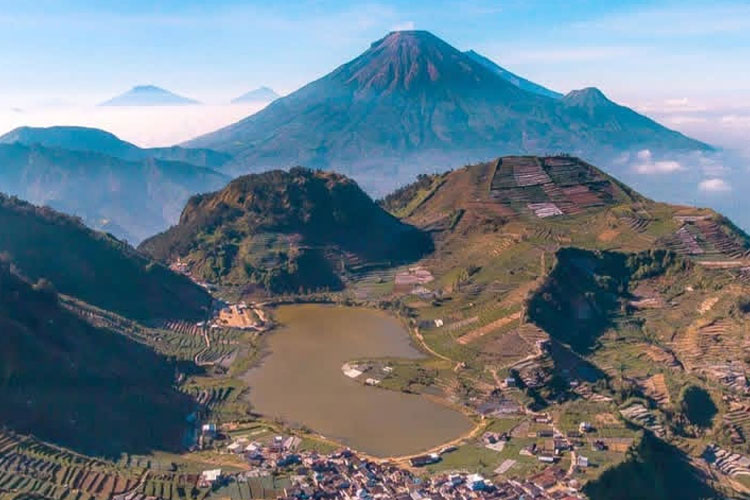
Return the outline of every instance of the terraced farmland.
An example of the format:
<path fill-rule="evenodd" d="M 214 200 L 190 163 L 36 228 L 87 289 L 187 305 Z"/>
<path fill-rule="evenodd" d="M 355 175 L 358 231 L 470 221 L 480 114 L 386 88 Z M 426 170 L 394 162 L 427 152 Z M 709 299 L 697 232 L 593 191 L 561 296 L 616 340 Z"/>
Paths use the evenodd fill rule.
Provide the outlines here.
<path fill-rule="evenodd" d="M 17 436 L 8 431 L 2 431 L 0 435 L 0 492 L 11 493 L 15 495 L 24 494 L 57 500 L 102 500 L 109 499 L 114 495 L 130 491 L 140 483 L 139 470 L 123 470 L 110 463 L 80 455 L 27 438 Z"/>

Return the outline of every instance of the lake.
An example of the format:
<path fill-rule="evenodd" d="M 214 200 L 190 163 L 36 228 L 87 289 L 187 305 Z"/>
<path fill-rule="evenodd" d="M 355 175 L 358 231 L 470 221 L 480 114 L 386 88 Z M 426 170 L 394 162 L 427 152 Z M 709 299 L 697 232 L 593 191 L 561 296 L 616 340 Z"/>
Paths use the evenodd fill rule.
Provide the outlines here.
<path fill-rule="evenodd" d="M 417 453 L 458 437 L 472 429 L 472 422 L 460 412 L 420 396 L 365 386 L 345 376 L 341 368 L 345 362 L 363 358 L 392 357 L 419 359 L 424 355 L 412 345 L 408 333 L 399 321 L 386 313 L 370 309 L 308 304 L 279 307 L 275 314 L 280 326 L 268 337 L 268 353 L 259 366 L 250 370 L 245 377 L 250 387 L 250 399 L 255 411 L 271 418 L 279 417 L 288 422 L 305 425 L 319 433 L 360 451 L 382 457 Z"/>

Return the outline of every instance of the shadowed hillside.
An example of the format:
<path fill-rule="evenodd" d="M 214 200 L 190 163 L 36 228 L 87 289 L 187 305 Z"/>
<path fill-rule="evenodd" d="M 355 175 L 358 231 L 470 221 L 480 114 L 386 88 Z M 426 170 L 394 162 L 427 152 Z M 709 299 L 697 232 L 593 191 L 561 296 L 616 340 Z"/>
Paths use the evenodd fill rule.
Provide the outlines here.
<path fill-rule="evenodd" d="M 613 321 L 626 307 L 625 299 L 630 298 L 631 282 L 660 275 L 671 269 L 684 269 L 690 264 L 669 251 L 659 250 L 630 255 L 616 252 L 595 252 L 574 248 L 563 248 L 556 253 L 557 264 L 545 282 L 532 296 L 528 305 L 529 318 L 553 337 L 569 345 L 579 353 L 588 353 L 596 344 L 598 338 L 609 328 L 613 327 Z"/>
<path fill-rule="evenodd" d="M 683 454 L 673 446 L 658 439 L 647 432 L 637 447 L 629 452 L 628 461 L 603 473 L 601 477 L 586 486 L 583 491 L 593 500 L 622 500 L 640 498 L 655 500 L 700 500 L 722 498 L 720 494 L 712 489 L 689 463 Z"/>
<path fill-rule="evenodd" d="M 206 292 L 183 276 L 177 274 L 139 254 L 132 248 L 108 235 L 90 230 L 77 220 L 46 208 L 40 208 L 0 194 L 0 251 L 32 282 L 42 278 L 50 280 L 61 293 L 73 296 L 100 307 L 137 319 L 174 318 L 199 319 L 204 317 L 210 298 Z"/>
<path fill-rule="evenodd" d="M 156 449 L 176 451 L 182 448 L 187 425 L 185 419 L 194 406 L 188 397 L 172 388 L 176 368 L 148 348 L 110 331 L 94 328 L 60 306 L 55 291 L 48 282 L 41 280 L 33 287 L 10 272 L 7 263 L 0 263 L 0 337 L 3 347 L 0 352 L 0 424 L 84 453 L 100 456 L 118 457 L 122 453 L 148 453 Z"/>

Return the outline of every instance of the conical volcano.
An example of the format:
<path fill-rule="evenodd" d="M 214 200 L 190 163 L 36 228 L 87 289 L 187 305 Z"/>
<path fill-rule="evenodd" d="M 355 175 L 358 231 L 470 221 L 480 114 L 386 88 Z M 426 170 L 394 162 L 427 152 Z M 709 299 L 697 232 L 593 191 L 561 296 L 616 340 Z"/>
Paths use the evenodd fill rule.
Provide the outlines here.
<path fill-rule="evenodd" d="M 622 106 L 598 107 L 596 113 L 588 113 L 572 98 L 557 99 L 521 89 L 488 67 L 426 31 L 400 31 L 391 33 L 374 43 L 360 56 L 242 121 L 189 142 L 191 147 L 208 147 L 233 154 L 236 158 L 230 165 L 234 174 L 297 165 L 338 170 L 354 177 L 370 192 L 380 194 L 419 174 L 504 154 L 527 154 L 543 152 L 567 152 L 594 158 L 612 157 L 623 152 L 647 148 L 653 151 L 706 149 L 706 145 L 670 130 L 630 110 L 637 118 L 617 122 L 626 125 L 614 134 L 610 113 L 622 113 Z"/>

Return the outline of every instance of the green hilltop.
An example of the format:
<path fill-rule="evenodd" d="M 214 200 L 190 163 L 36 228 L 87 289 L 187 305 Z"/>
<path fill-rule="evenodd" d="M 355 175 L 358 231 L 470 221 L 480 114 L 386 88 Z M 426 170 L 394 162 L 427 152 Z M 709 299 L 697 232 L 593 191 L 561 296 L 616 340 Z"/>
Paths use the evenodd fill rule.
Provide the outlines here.
<path fill-rule="evenodd" d="M 323 290 L 340 290 L 343 286 L 342 278 L 350 270 L 373 266 L 389 266 L 418 259 L 431 249 L 431 241 L 427 235 L 397 219 L 380 208 L 351 180 L 337 174 L 294 167 L 289 171 L 274 171 L 237 178 L 221 191 L 191 198 L 181 216 L 179 224 L 166 231 L 143 242 L 139 248 L 160 261 L 172 263 L 180 259 L 195 278 L 225 285 L 254 286 L 271 293 Z"/>

